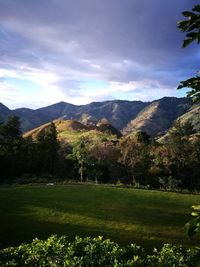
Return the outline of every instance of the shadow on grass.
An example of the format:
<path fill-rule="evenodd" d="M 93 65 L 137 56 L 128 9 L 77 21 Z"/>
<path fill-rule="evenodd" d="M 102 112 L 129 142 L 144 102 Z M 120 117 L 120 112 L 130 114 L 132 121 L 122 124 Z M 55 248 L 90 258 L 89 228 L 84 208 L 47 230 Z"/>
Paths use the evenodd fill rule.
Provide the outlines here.
<path fill-rule="evenodd" d="M 149 192 L 142 194 L 142 192 L 123 190 L 95 188 L 77 187 L 70 188 L 64 187 L 55 187 L 51 188 L 43 187 L 23 187 L 6 192 L 0 196 L 0 209 L 1 213 L 0 228 L 0 248 L 12 245 L 18 245 L 22 242 L 29 242 L 36 237 L 45 239 L 52 234 L 67 235 L 72 240 L 76 235 L 83 236 L 95 236 L 102 235 L 115 241 L 122 245 L 132 243 L 136 243 L 148 249 L 152 249 L 152 247 L 159 247 L 164 243 L 182 244 L 191 246 L 199 244 L 199 239 L 189 240 L 186 235 L 180 233 L 184 225 L 191 217 L 185 213 L 185 206 L 180 202 L 169 199 L 166 193 L 163 198 L 158 194 Z M 71 220 L 70 222 L 64 221 L 60 222 L 59 213 L 67 214 L 72 217 L 81 216 L 92 221 L 90 225 L 81 224 Z M 135 224 L 140 226 L 135 230 L 128 230 L 128 224 Z M 52 216 L 52 212 L 56 213 L 54 217 L 55 221 L 50 221 L 48 216 Z M 167 232 L 168 227 L 172 227 L 173 232 Z M 42 209 L 47 210 L 46 214 L 42 213 Z M 37 210 L 41 210 L 41 214 L 38 215 Z M 116 226 L 111 228 L 114 221 Z M 141 228 L 147 228 L 146 232 Z M 97 221 L 102 221 L 99 225 Z M 180 231 L 176 232 L 180 227 Z"/>
<path fill-rule="evenodd" d="M 76 235 L 83 237 L 89 236 L 94 237 L 101 235 L 105 238 L 108 238 L 116 242 L 121 245 L 126 245 L 131 243 L 135 243 L 143 247 L 148 251 L 151 251 L 155 247 L 159 248 L 165 243 L 181 244 L 187 246 L 194 246 L 199 244 L 199 239 L 188 240 L 187 236 L 183 237 L 177 236 L 173 236 L 169 233 L 165 232 L 160 233 L 158 232 L 151 235 L 140 232 L 135 232 L 124 229 L 120 231 L 121 230 L 116 229 L 104 228 L 92 226 L 82 226 L 70 223 L 63 223 L 44 221 L 39 220 L 26 216 L 22 216 L 14 219 L 16 220 L 11 225 L 8 221 L 4 228 L 5 229 L 1 228 L 0 233 L 1 238 L 0 243 L 0 248 L 4 248 L 10 246 L 15 246 L 19 245 L 23 242 L 31 242 L 33 238 L 37 238 L 44 239 L 48 238 L 51 234 L 64 235 L 68 236 L 70 240 L 73 240 Z"/>

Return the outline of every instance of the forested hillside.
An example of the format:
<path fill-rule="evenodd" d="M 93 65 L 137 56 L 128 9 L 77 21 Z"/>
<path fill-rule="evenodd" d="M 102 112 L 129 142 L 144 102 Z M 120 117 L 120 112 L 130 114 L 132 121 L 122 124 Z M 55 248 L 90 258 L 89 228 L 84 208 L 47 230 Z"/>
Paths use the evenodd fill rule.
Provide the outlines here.
<path fill-rule="evenodd" d="M 20 120 L 16 117 L 9 117 L 7 123 L 0 126 L 0 141 L 1 183 L 11 183 L 17 179 L 21 179 L 27 182 L 31 182 L 34 176 L 39 178 L 34 178 L 37 183 L 42 176 L 46 179 L 63 180 L 69 180 L 74 179 L 82 182 L 90 180 L 99 183 L 123 183 L 129 185 L 145 186 L 155 188 L 162 188 L 168 190 L 184 189 L 193 190 L 200 190 L 200 184 L 199 175 L 200 171 L 200 136 L 194 129 L 191 123 L 187 122 L 183 124 L 179 121 L 176 122 L 168 133 L 168 137 L 164 143 L 160 143 L 143 131 L 139 131 L 125 136 L 120 136 L 119 132 L 105 120 L 100 122 L 97 126 L 89 125 L 87 126 L 76 121 L 72 120 L 65 121 L 59 120 L 52 122 L 29 132 L 22 136 L 20 129 Z"/>

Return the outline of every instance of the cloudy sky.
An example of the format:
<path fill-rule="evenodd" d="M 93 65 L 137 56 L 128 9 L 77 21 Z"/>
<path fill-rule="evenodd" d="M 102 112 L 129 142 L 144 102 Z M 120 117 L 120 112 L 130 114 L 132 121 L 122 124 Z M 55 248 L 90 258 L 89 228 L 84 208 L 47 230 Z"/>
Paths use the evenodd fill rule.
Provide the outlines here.
<path fill-rule="evenodd" d="M 177 21 L 182 19 L 181 11 L 189 10 L 199 1 L 187 0 L 101 0 L 0 0 L 0 102 L 11 108 L 24 107 L 36 108 L 61 101 L 65 101 L 75 104 L 85 104 L 90 102 L 116 99 L 139 100 L 145 101 L 157 99 L 166 96 L 185 96 L 185 91 L 176 91 L 179 81 L 194 75 L 199 67 L 200 52 L 199 47 L 195 44 L 186 49 L 180 48 L 185 34 L 179 32 L 176 25 Z"/>

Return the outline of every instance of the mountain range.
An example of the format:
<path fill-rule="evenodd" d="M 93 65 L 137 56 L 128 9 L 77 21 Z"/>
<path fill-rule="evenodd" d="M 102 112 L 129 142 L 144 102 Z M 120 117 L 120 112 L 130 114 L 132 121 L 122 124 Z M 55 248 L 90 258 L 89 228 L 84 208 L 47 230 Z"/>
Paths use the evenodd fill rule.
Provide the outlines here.
<path fill-rule="evenodd" d="M 179 118 L 183 121 L 191 121 L 195 126 L 197 130 L 200 128 L 198 117 L 199 116 L 200 106 L 198 105 L 193 106 L 191 99 L 186 98 L 164 97 L 164 98 L 150 102 L 118 100 L 99 102 L 95 102 L 85 105 L 75 105 L 63 102 L 61 102 L 45 107 L 33 110 L 28 108 L 20 108 L 12 110 L 0 103 L 0 120 L 4 122 L 9 115 L 15 115 L 19 117 L 21 121 L 21 127 L 23 132 L 29 131 L 51 121 L 58 119 L 65 120 L 75 120 L 85 125 L 97 125 L 102 119 L 106 120 L 118 130 L 125 134 L 127 134 L 138 130 L 142 130 L 153 136 L 160 135 L 167 131 L 171 127 L 175 120 Z"/>

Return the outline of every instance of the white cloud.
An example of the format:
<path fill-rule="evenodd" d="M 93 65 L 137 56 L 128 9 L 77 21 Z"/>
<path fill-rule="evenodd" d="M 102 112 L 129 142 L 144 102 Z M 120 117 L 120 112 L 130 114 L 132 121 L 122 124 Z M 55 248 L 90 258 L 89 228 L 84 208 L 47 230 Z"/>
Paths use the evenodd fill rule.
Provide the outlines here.
<path fill-rule="evenodd" d="M 181 46 L 182 38 L 175 26 L 177 19 L 183 9 L 193 5 L 187 1 L 165 1 L 160 7 L 160 0 L 155 0 L 151 3 L 144 0 L 109 1 L 81 0 L 74 1 L 40 0 L 29 1 L 25 0 L 3 0 L 1 4 L 0 15 L 1 20 L 0 31 L 0 53 L 1 57 L 0 68 L 0 79 L 7 80 L 7 83 L 0 81 L 0 99 L 6 99 L 6 95 L 16 103 L 35 107 L 43 103 L 49 104 L 62 101 L 78 104 L 84 104 L 89 102 L 116 98 L 127 99 L 136 99 L 146 100 L 161 97 L 166 94 L 171 95 L 176 94 L 174 87 L 178 81 L 190 76 L 188 72 L 193 72 L 199 62 L 199 52 L 194 48 L 182 51 Z M 91 89 L 85 86 L 87 80 L 98 80 L 108 85 Z M 20 87 L 24 80 L 33 85 L 35 89 Z M 18 83 L 13 82 L 12 79 L 17 79 Z M 187 61 L 192 58 L 190 65 Z M 159 11 L 163 9 L 164 13 Z"/>
<path fill-rule="evenodd" d="M 139 81 L 121 82 L 114 82 L 116 81 L 110 82 L 110 90 L 113 91 L 127 92 L 131 92 L 138 89 L 147 89 L 159 88 L 163 87 L 160 83 L 159 81 L 155 80 L 139 80 Z"/>

